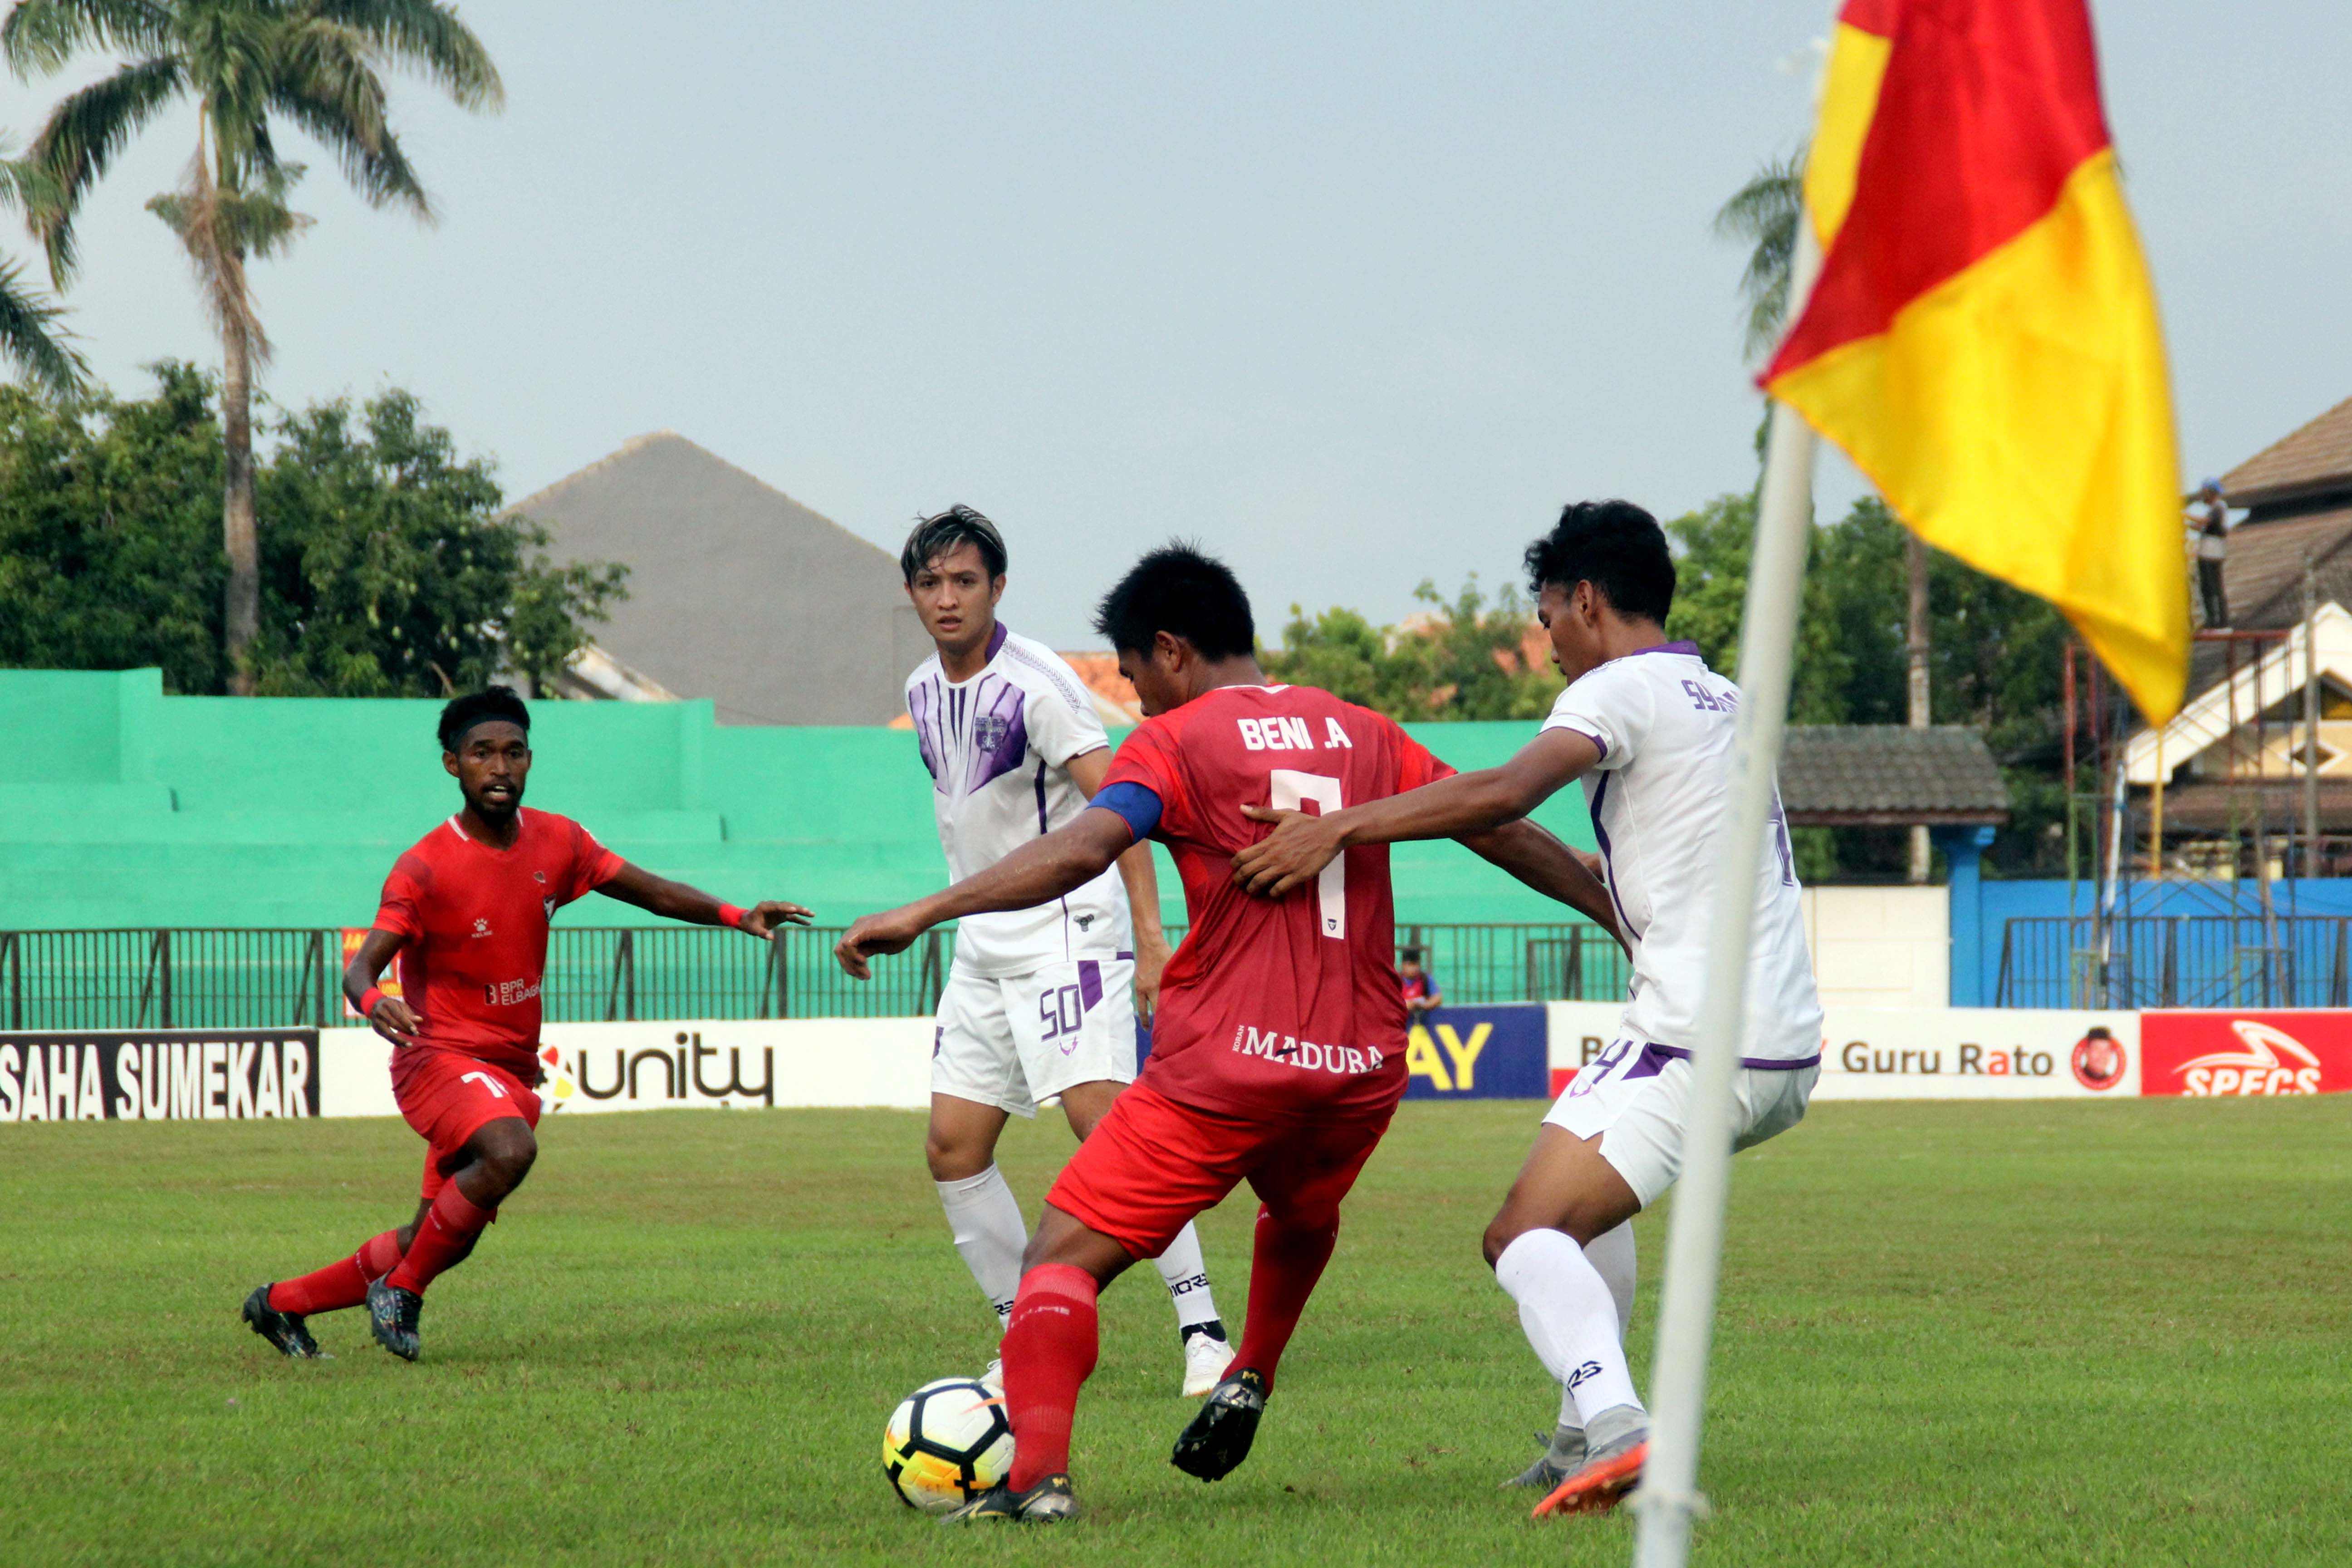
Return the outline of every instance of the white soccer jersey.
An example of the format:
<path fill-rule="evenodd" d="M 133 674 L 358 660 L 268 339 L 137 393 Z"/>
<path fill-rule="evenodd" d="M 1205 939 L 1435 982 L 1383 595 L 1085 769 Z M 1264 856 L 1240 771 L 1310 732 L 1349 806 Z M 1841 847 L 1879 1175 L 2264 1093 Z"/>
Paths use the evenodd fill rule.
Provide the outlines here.
<path fill-rule="evenodd" d="M 1625 1027 L 1649 1042 L 1686 1053 L 1694 1045 L 1708 961 L 1707 944 L 1720 843 L 1726 818 L 1738 689 L 1706 666 L 1693 643 L 1677 641 L 1612 660 L 1580 678 L 1562 693 L 1543 727 L 1580 732 L 1601 749 L 1601 759 L 1582 780 L 1620 921 L 1633 952 L 1633 973 Z M 1776 789 L 1769 840 L 1759 875 L 1747 993 L 1748 1035 L 1742 1052 L 1750 1061 L 1781 1063 L 1819 1057 L 1823 1022 L 1802 929 L 1799 886 Z"/>
<path fill-rule="evenodd" d="M 1044 645 L 1011 633 L 1000 624 L 992 636 L 987 663 L 979 674 L 961 683 L 948 680 L 936 653 L 909 676 L 905 693 L 924 762 L 933 779 L 935 815 L 951 879 L 961 880 L 991 867 L 1015 849 L 1070 822 L 1087 804 L 1066 768 L 1072 758 L 1108 748 L 1108 737 L 1081 683 L 1065 661 Z M 1131 957 L 1130 921 L 1123 883 L 1116 867 L 1058 900 L 1034 909 L 967 917 L 959 923 L 955 966 L 982 975 L 1014 976 L 1067 959 Z"/>

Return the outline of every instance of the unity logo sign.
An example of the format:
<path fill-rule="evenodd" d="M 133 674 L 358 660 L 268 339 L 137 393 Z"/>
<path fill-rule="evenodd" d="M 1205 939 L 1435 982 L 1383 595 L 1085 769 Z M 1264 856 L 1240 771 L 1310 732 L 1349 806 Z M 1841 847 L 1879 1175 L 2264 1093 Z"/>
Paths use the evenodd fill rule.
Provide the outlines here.
<path fill-rule="evenodd" d="M 2148 1012 L 2143 1018 L 2144 1093 L 2198 1097 L 2297 1095 L 2352 1089 L 2352 1012 L 2313 1010 L 2240 1015 L 2225 1011 Z"/>
<path fill-rule="evenodd" d="M 544 1110 L 575 1111 L 692 1105 L 774 1105 L 776 1075 L 773 1047 L 759 1046 L 756 1076 L 747 1077 L 747 1048 L 705 1045 L 702 1031 L 656 1027 L 646 1035 L 667 1034 L 668 1038 L 649 1037 L 633 1048 L 629 1044 L 566 1045 L 551 1037 L 539 1050 L 544 1076 L 540 1091 Z M 548 1036 L 570 1035 L 572 1031 L 550 1028 Z"/>

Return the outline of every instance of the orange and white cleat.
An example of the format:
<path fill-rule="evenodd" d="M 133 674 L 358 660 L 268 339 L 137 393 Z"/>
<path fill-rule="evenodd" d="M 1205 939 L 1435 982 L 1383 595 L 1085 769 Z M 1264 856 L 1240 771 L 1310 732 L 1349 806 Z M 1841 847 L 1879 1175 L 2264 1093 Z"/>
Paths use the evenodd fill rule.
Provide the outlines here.
<path fill-rule="evenodd" d="M 1574 1513 L 1598 1513 L 1611 1510 L 1639 1483 L 1648 1447 L 1645 1437 L 1608 1457 L 1592 1459 L 1565 1479 L 1535 1507 L 1530 1517 L 1540 1518 Z"/>

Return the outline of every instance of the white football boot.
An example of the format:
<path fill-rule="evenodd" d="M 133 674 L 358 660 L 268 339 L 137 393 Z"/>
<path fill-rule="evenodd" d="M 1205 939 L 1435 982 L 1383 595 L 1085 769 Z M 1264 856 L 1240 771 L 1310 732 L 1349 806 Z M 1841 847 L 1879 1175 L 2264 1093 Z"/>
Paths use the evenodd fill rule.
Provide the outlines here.
<path fill-rule="evenodd" d="M 1204 1396 L 1216 1387 L 1234 1361 L 1236 1352 L 1233 1343 L 1205 1331 L 1193 1331 L 1186 1335 L 1183 1347 L 1185 1368 L 1182 1388 L 1184 1396 L 1197 1398 Z"/>

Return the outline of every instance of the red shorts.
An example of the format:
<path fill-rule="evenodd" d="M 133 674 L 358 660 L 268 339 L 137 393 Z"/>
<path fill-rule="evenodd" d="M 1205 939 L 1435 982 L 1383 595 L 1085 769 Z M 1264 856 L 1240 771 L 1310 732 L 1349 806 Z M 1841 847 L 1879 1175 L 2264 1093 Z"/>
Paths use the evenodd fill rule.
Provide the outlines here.
<path fill-rule="evenodd" d="M 1270 1211 L 1286 1224 L 1315 1228 L 1336 1222 L 1339 1205 L 1387 1129 L 1393 1107 L 1374 1116 L 1318 1123 L 1258 1121 L 1174 1101 L 1139 1083 L 1127 1086 L 1063 1170 L 1046 1201 L 1115 1240 L 1138 1260 L 1164 1252 L 1186 1223 L 1221 1201 L 1244 1179 Z"/>
<path fill-rule="evenodd" d="M 428 1202 L 435 1198 L 451 1173 L 445 1168 L 484 1125 L 504 1118 L 520 1117 L 534 1128 L 541 1113 L 539 1097 L 509 1070 L 456 1052 L 412 1047 L 394 1049 L 390 1075 L 395 1100 L 407 1122 L 430 1144 L 422 1179 L 422 1197 Z"/>

